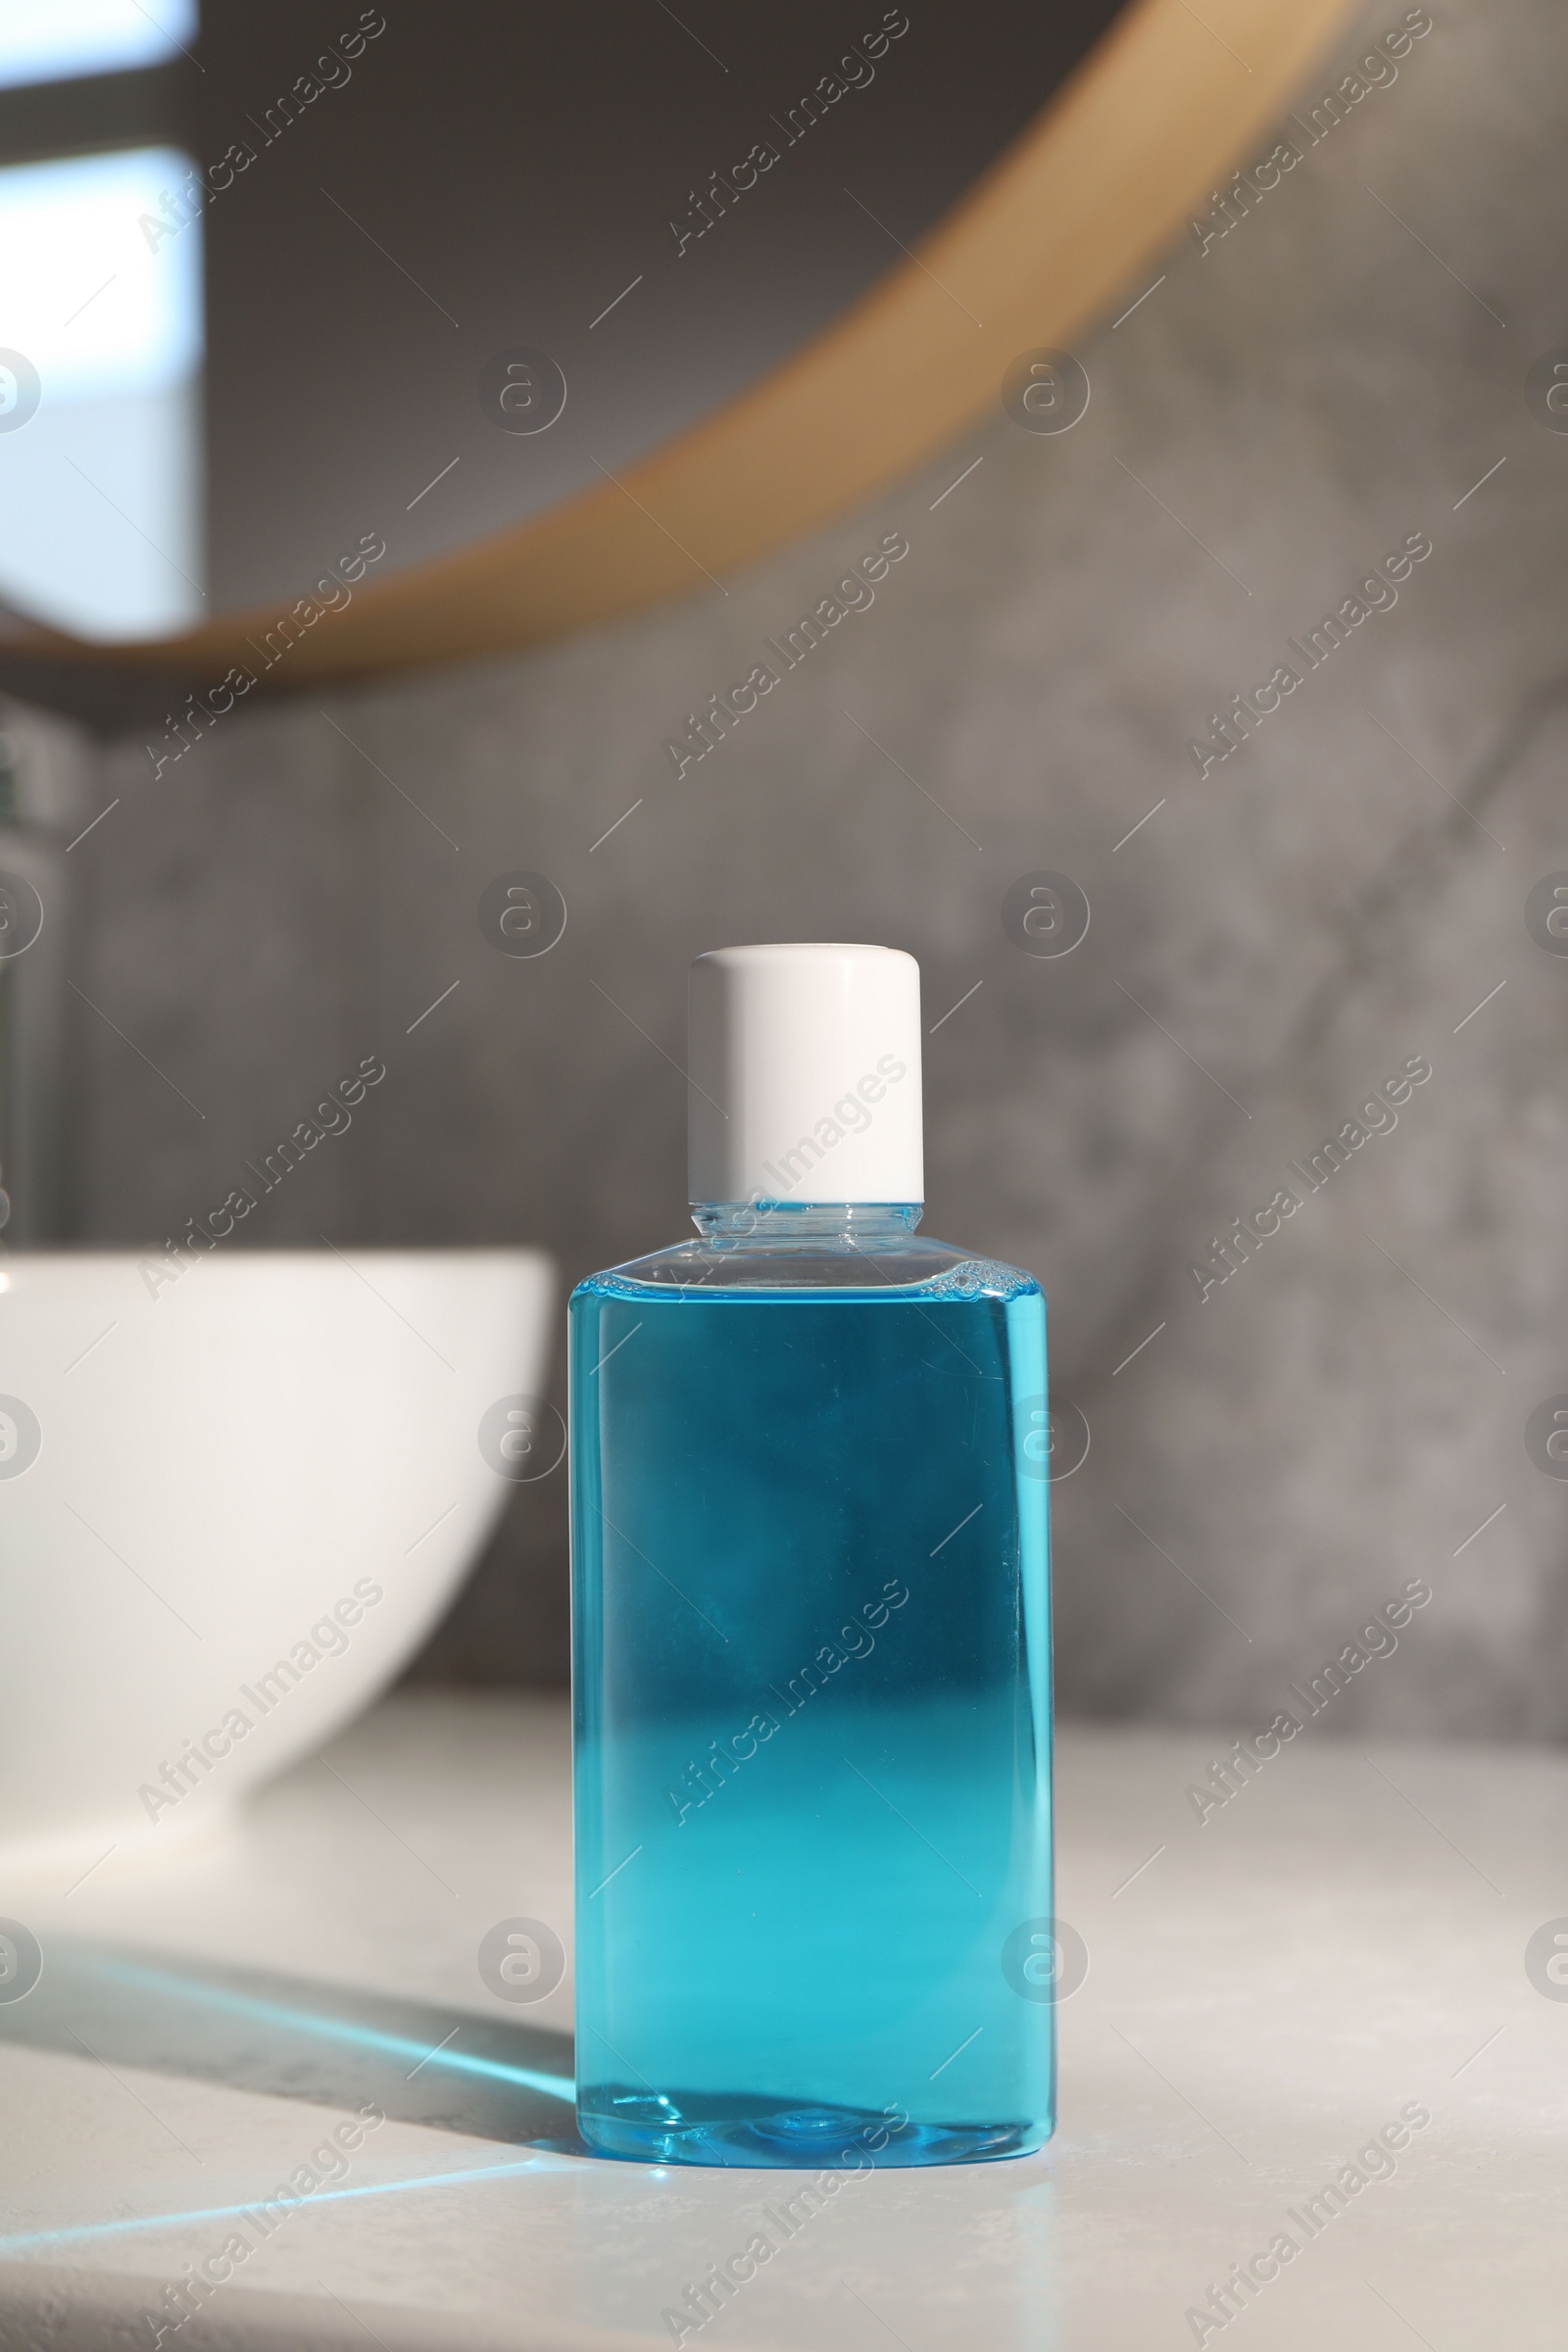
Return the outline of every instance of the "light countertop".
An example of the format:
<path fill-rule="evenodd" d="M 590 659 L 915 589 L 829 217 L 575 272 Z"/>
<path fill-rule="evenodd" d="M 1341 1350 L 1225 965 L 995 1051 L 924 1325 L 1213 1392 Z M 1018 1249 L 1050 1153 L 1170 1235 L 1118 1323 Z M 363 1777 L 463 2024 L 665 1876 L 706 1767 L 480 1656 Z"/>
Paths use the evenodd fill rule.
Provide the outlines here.
<path fill-rule="evenodd" d="M 1200 2340 L 1268 2352 L 1561 2347 L 1568 2294 L 1568 1986 L 1525 1966 L 1531 1936 L 1568 1911 L 1568 1761 L 1551 1752 L 1297 1742 L 1201 1826 L 1184 1790 L 1217 1753 L 1212 1736 L 1072 1729 L 1059 1740 L 1059 1910 L 1089 1947 L 1088 1979 L 1061 2006 L 1061 2125 L 1041 2157 L 849 2179 L 686 2344 L 906 2352 L 1152 2352 Z M 566 1708 L 533 1696 L 402 1694 L 267 1791 L 227 1838 L 118 1874 L 114 1856 L 74 1887 L 7 1881 L 0 1909 L 37 1935 L 45 1972 L 28 1996 L 0 2006 L 0 2352 L 154 2345 L 168 2285 L 240 2236 L 255 2248 L 168 2345 L 285 2352 L 554 2352 L 672 2343 L 666 2309 L 747 2243 L 805 2176 L 617 2166 L 577 2153 L 568 2107 L 570 1979 L 536 2008 L 499 2000 L 478 1975 L 477 1946 L 496 1922 L 523 1915 L 570 1931 Z M 1284 2231 L 1298 2249 L 1224 2326 L 1187 2316 Z M 296 2195 L 266 2230 L 238 2220 L 304 2166 Z M 1304 2209 L 1338 2176 L 1348 2183 L 1309 2229 Z M 1355 2162 L 1387 2125 L 1399 2152 Z M 367 2105 L 386 2119 L 361 2137 L 352 2117 Z"/>

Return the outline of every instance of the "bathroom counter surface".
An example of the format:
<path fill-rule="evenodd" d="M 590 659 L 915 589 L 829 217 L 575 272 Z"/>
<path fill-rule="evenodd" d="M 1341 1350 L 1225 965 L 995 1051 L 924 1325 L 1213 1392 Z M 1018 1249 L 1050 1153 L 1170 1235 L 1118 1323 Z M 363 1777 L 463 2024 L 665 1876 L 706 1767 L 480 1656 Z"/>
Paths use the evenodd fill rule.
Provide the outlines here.
<path fill-rule="evenodd" d="M 9 2352 L 174 2344 L 189 2352 L 555 2352 L 709 2342 L 747 2352 L 1113 2352 L 1227 2340 L 1264 2352 L 1557 2348 L 1568 2278 L 1568 1760 L 1547 1751 L 1335 1743 L 1309 1731 L 1200 1823 L 1188 1787 L 1206 1777 L 1214 1746 L 1197 1735 L 1075 1728 L 1059 1741 L 1059 1908 L 1087 1950 L 1088 1975 L 1061 2003 L 1061 2126 L 1045 2155 L 949 2170 L 842 2175 L 802 2200 L 811 2175 L 641 2168 L 585 2158 L 571 2133 L 569 1979 L 536 2004 L 499 1998 L 480 1971 L 485 1936 L 521 1918 L 570 1934 L 567 1718 L 557 1699 L 416 1692 L 399 1695 L 266 1791 L 228 1837 L 130 1871 L 112 1854 L 75 1886 L 9 1879 L 0 1909 L 37 1936 L 44 1974 L 25 1998 L 0 2002 L 0 2347 Z M 686 2290 L 731 2261 L 747 2277 L 699 2328 Z M 220 2278 L 180 2328 L 178 2282 L 196 2270 Z M 1231 2316 L 1209 2296 L 1231 2279 Z"/>

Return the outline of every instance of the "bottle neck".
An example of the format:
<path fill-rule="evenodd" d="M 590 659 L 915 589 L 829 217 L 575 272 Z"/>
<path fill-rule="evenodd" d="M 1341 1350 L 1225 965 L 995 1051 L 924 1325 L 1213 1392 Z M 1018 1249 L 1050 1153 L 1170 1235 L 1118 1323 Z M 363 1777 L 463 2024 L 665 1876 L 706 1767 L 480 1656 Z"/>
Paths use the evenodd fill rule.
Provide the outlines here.
<path fill-rule="evenodd" d="M 757 1249 L 803 1247 L 851 1251 L 899 1245 L 917 1228 L 924 1210 L 921 1202 L 802 1202 L 756 1200 L 747 1201 L 692 1203 L 690 1216 L 704 1240 L 717 1247 Z"/>

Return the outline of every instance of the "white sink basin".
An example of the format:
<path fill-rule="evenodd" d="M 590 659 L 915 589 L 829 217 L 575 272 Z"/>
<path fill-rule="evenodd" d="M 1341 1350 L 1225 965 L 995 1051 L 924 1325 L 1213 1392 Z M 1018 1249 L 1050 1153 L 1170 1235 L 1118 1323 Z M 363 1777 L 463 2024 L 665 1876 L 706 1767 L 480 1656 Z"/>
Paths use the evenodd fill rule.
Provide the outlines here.
<path fill-rule="evenodd" d="M 253 1786 L 318 1746 L 387 1686 L 446 1605 L 498 1518 L 514 1476 L 545 1473 L 562 1441 L 559 1421 L 538 1422 L 523 1398 L 542 1385 L 555 1286 L 551 1261 L 534 1251 L 501 1250 L 216 1252 L 169 1283 L 141 1270 L 162 1262 L 129 1252 L 19 1254 L 0 1265 L 0 1867 L 11 1875 L 135 1859 L 209 1829 Z"/>

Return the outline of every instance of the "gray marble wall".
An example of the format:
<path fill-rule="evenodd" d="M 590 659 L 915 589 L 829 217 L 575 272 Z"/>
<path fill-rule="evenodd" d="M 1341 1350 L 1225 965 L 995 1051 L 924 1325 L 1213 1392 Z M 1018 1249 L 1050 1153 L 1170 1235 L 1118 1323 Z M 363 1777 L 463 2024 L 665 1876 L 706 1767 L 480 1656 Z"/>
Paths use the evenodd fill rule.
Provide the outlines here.
<path fill-rule="evenodd" d="M 1526 930 L 1527 893 L 1568 862 L 1568 668 L 1562 586 L 1568 446 L 1526 403 L 1529 365 L 1567 336 L 1559 249 L 1568 184 L 1568 19 L 1547 0 L 1442 0 L 1432 31 L 1223 238 L 1179 240 L 1147 301 L 1080 345 L 1094 398 L 1071 432 L 1037 435 L 1002 414 L 865 513 L 682 605 L 532 656 L 235 714 L 155 784 L 139 742 L 111 750 L 103 791 L 122 804 L 80 847 L 79 986 L 208 1114 L 202 1123 L 112 1028 L 77 1005 L 76 1225 L 94 1238 L 142 1240 L 179 1223 L 363 1053 L 383 1054 L 390 1076 L 354 1127 L 269 1203 L 267 1240 L 540 1241 L 572 1277 L 673 1238 L 683 1225 L 682 1002 L 687 958 L 725 941 L 820 936 L 888 941 L 919 955 L 928 998 L 929 1229 L 1036 1268 L 1052 1296 L 1055 1378 L 1092 1427 L 1089 1459 L 1057 1489 L 1060 1698 L 1074 1710 L 1259 1726 L 1410 1579 L 1434 1596 L 1330 1710 L 1337 1727 L 1556 1738 L 1568 1733 L 1568 1489 L 1529 1458 L 1526 1417 L 1568 1383 L 1568 964 Z M 525 1490 L 421 1673 L 551 1680 L 565 1670 L 564 1492 L 560 1477 Z M 891 530 L 909 554 L 721 747 L 676 781 L 664 739 Z M 537 962 L 495 954 L 475 920 L 484 883 L 514 866 L 547 872 L 571 909 L 562 945 Z M 1070 874 L 1093 906 L 1089 936 L 1059 961 L 1020 952 L 1000 916 L 1009 884 L 1042 867 Z M 1289 1172 L 1414 1056 L 1432 1073 L 1315 1194 Z M 1289 648 L 1415 534 L 1432 548 L 1315 668 Z M 1232 755 L 1200 771 L 1189 743 L 1284 662 L 1302 680 Z M 1189 1263 L 1285 1186 L 1302 1205 L 1202 1298 Z"/>

